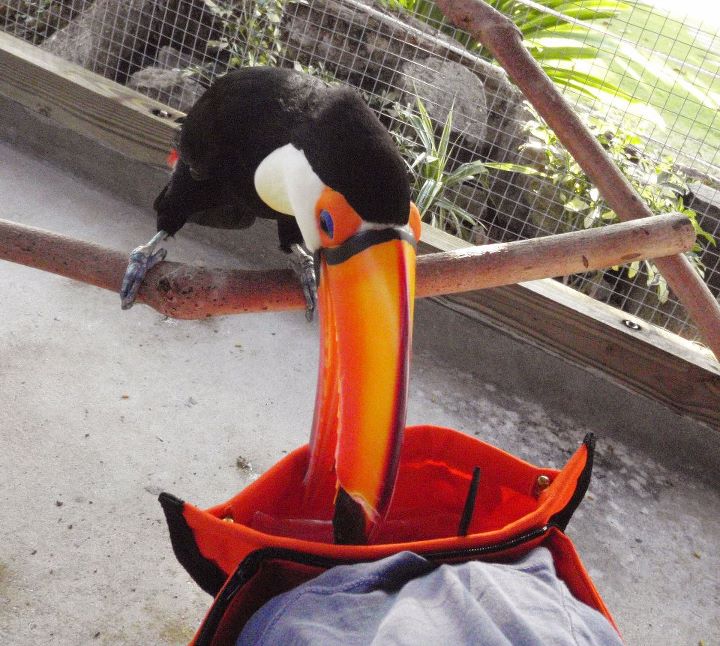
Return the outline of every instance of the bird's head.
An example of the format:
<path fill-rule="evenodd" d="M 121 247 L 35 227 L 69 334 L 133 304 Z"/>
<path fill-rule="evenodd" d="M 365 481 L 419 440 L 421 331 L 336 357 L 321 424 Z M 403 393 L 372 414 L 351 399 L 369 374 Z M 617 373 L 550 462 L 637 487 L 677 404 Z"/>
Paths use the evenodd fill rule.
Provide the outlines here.
<path fill-rule="evenodd" d="M 327 364 L 333 366 L 336 392 L 326 398 L 326 403 L 337 397 L 337 428 L 328 430 L 337 434 L 334 469 L 339 483 L 335 514 L 343 542 L 365 542 L 387 510 L 394 486 L 405 419 L 415 280 L 415 248 L 420 236 L 420 218 L 417 208 L 411 203 L 405 166 L 385 129 L 359 99 L 362 109 L 355 100 L 341 100 L 293 142 L 273 151 L 256 169 L 255 184 L 258 194 L 271 208 L 296 218 L 308 249 L 318 257 L 319 309 L 324 348 L 337 356 Z M 322 397 L 318 397 L 317 406 L 323 406 Z"/>

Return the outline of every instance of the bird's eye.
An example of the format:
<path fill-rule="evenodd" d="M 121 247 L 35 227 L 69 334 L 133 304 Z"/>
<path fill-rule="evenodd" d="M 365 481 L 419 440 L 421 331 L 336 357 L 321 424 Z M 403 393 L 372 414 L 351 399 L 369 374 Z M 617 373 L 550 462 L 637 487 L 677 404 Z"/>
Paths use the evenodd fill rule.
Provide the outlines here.
<path fill-rule="evenodd" d="M 332 217 L 330 213 L 326 210 L 322 210 L 320 214 L 320 226 L 323 232 L 331 239 L 333 238 L 334 234 L 334 225 Z"/>
<path fill-rule="evenodd" d="M 359 215 L 355 212 L 342 195 L 327 186 L 322 192 L 315 205 L 316 230 L 320 237 L 322 247 L 329 248 L 344 244 L 348 239 L 359 231 L 363 222 Z"/>

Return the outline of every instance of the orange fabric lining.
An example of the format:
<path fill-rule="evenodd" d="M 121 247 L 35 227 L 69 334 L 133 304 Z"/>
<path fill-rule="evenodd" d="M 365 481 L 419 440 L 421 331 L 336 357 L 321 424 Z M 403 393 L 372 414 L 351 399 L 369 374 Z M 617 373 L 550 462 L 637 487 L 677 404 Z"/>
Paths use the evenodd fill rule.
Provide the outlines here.
<path fill-rule="evenodd" d="M 346 546 L 269 534 L 252 529 L 253 516 L 258 512 L 277 518 L 330 520 L 333 509 L 307 509 L 303 507 L 303 479 L 309 453 L 306 446 L 294 451 L 231 500 L 204 511 L 186 503 L 184 517 L 196 536 L 203 557 L 214 561 L 228 576 L 249 552 L 264 547 L 282 547 L 333 558 L 380 558 L 404 549 L 428 551 L 440 551 L 493 544 L 529 530 L 544 526 L 552 515 L 565 507 L 573 495 L 577 480 L 585 464 L 587 449 L 581 446 L 562 471 L 537 468 L 499 449 L 459 432 L 439 427 L 418 426 L 407 428 L 396 489 L 387 517 L 388 532 L 380 532 L 378 543 L 364 546 Z M 466 537 L 455 536 L 473 469 L 477 464 L 482 470 L 476 509 Z M 553 482 L 538 498 L 533 493 L 540 474 L 548 475 Z M 408 540 L 409 530 L 403 530 L 403 523 L 420 532 L 412 534 L 414 540 Z M 230 516 L 235 522 L 223 521 Z"/>
<path fill-rule="evenodd" d="M 562 470 L 539 468 L 475 438 L 446 428 L 431 426 L 415 426 L 406 428 L 396 489 L 378 542 L 370 545 L 336 545 L 331 542 L 331 508 L 322 508 L 321 501 L 333 500 L 331 494 L 314 497 L 307 503 L 303 483 L 309 457 L 308 447 L 304 446 L 292 452 L 244 490 L 225 502 L 205 511 L 186 503 L 182 506 L 182 516 L 189 527 L 202 557 L 216 565 L 228 578 L 248 554 L 262 548 L 276 547 L 332 559 L 352 561 L 379 559 L 406 549 L 421 554 L 445 553 L 492 546 L 493 552 L 485 557 L 494 561 L 514 559 L 541 543 L 550 548 L 554 556 L 558 574 L 580 600 L 601 612 L 612 622 L 612 618 L 584 568 L 570 540 L 556 527 L 548 525 L 552 517 L 571 505 L 588 460 L 588 446 L 582 444 Z M 456 535 L 473 470 L 477 465 L 482 471 L 475 509 L 467 536 Z M 281 534 L 307 523 L 309 519 L 316 523 L 319 535 L 327 528 L 327 540 L 310 540 Z M 271 533 L 251 527 L 258 514 L 276 521 L 283 532 Z M 538 532 L 533 539 L 513 547 L 512 541 L 528 533 Z M 537 491 L 539 475 L 546 475 L 552 481 L 546 489 Z"/>

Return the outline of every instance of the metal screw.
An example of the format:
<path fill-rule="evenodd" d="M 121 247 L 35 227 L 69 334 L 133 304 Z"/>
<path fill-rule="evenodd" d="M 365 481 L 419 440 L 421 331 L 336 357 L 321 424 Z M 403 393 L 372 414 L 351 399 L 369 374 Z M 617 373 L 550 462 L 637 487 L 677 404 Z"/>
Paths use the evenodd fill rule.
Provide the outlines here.
<path fill-rule="evenodd" d="M 549 476 L 545 475 L 540 475 L 537 479 L 537 485 L 538 489 L 543 490 L 547 488 L 551 484 L 551 480 Z"/>
<path fill-rule="evenodd" d="M 642 328 L 639 324 L 634 321 L 633 321 L 626 319 L 622 321 L 625 326 L 632 330 L 637 331 L 641 330 Z"/>
<path fill-rule="evenodd" d="M 551 480 L 549 476 L 542 474 L 537 477 L 537 478 L 533 493 L 537 497 L 543 491 L 549 487 L 551 483 Z"/>
<path fill-rule="evenodd" d="M 162 109 L 155 108 L 151 110 L 151 113 L 156 116 L 162 118 L 169 118 L 172 116 L 170 112 L 167 111 Z"/>

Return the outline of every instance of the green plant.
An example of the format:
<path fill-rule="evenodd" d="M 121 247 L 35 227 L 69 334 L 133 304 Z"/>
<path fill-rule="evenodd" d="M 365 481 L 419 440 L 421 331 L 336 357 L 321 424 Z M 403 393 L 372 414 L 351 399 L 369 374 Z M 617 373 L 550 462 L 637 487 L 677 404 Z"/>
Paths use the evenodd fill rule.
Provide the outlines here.
<path fill-rule="evenodd" d="M 707 161 L 718 163 L 719 88 L 718 73 L 720 60 L 714 48 L 699 41 L 696 28 L 687 22 L 679 22 L 660 10 L 637 1 L 607 0 L 485 0 L 492 6 L 511 19 L 522 32 L 525 46 L 556 85 L 575 92 L 583 103 L 621 111 L 627 118 L 629 128 L 642 127 L 659 137 L 659 131 L 670 128 L 665 135 L 679 151 L 690 149 L 690 157 L 700 150 Z M 468 49 L 488 59 L 490 54 L 466 33 L 451 27 L 432 0 L 379 0 L 390 8 L 407 12 L 454 37 Z M 705 25 L 702 30 L 709 42 L 718 37 Z"/>
<path fill-rule="evenodd" d="M 273 66 L 277 64 L 282 52 L 282 42 L 280 38 L 280 26 L 285 0 L 251 0 L 247 2 L 237 3 L 230 0 L 204 0 L 204 4 L 222 24 L 222 35 L 217 39 L 208 42 L 208 46 L 226 55 L 228 68 L 265 65 Z M 189 72 L 195 75 L 206 75 L 207 69 L 195 66 Z"/>
<path fill-rule="evenodd" d="M 58 30 L 66 26 L 71 19 L 79 12 L 80 8 L 75 6 L 68 0 L 19 0 L 15 2 L 6 2 L 0 3 L 0 29 L 6 31 L 35 45 L 39 45 Z"/>
<path fill-rule="evenodd" d="M 400 121 L 409 127 L 409 134 L 394 130 L 394 134 L 413 179 L 412 189 L 415 202 L 423 219 L 431 225 L 468 240 L 474 228 L 482 225 L 479 218 L 451 200 L 451 192 L 474 178 L 487 188 L 487 170 L 483 161 L 478 160 L 464 163 L 451 170 L 452 149 L 451 141 L 453 110 L 449 111 L 441 132 L 437 138 L 433 123 L 422 101 L 417 97 L 417 112 L 407 109 L 398 108 L 396 113 Z"/>
<path fill-rule="evenodd" d="M 489 4 L 512 20 L 521 31 L 527 48 L 548 74 L 558 85 L 570 87 L 584 94 L 595 96 L 600 91 L 631 101 L 632 97 L 616 82 L 576 69 L 579 61 L 595 61 L 601 58 L 608 58 L 605 44 L 609 36 L 604 30 L 597 27 L 600 23 L 616 17 L 631 8 L 630 4 L 617 0 L 542 0 L 538 2 L 529 2 L 525 0 L 486 0 Z M 474 50 L 484 56 L 489 56 L 480 45 L 469 36 L 448 26 L 441 12 L 431 0 L 381 0 L 388 8 L 409 12 L 419 19 L 434 25 L 457 39 L 470 50 Z"/>
<path fill-rule="evenodd" d="M 560 224 L 555 229 L 560 232 L 606 225 L 618 221 L 617 215 L 607 205 L 585 173 L 559 141 L 555 133 L 533 111 L 534 117 L 525 126 L 530 135 L 530 141 L 522 146 L 522 150 L 538 161 L 536 165 L 486 163 L 486 167 L 532 175 L 527 188 L 540 198 L 548 216 Z M 689 192 L 685 176 L 675 168 L 674 160 L 668 157 L 658 160 L 643 153 L 638 146 L 643 142 L 637 137 L 596 118 L 587 124 L 615 163 L 655 214 L 678 212 L 685 214 L 691 221 L 698 237 L 694 249 L 686 254 L 700 276 L 704 276 L 704 268 L 699 255 L 705 244 L 716 245 L 714 237 L 702 229 L 693 210 L 685 207 L 683 199 Z M 669 294 L 667 284 L 651 260 L 633 262 L 627 269 L 627 277 L 632 280 L 643 274 L 649 287 L 654 287 L 659 303 L 665 302 Z"/>
<path fill-rule="evenodd" d="M 544 0 L 535 3 L 523 0 L 489 0 L 489 4 L 508 17 L 515 23 L 523 35 L 525 46 L 552 80 L 558 85 L 595 97 L 601 92 L 632 103 L 634 95 L 627 91 L 622 80 L 590 72 L 614 65 L 615 50 L 619 43 L 602 25 L 611 19 L 617 18 L 632 9 L 631 4 L 617 0 Z"/>
<path fill-rule="evenodd" d="M 450 35 L 458 36 L 452 27 L 447 25 L 443 13 L 432 0 L 379 0 L 381 4 L 390 9 L 401 12 L 406 12 L 412 14 L 415 18 L 439 28 Z M 463 40 L 462 34 L 458 39 L 465 44 L 469 43 L 470 39 Z"/>
<path fill-rule="evenodd" d="M 213 0 L 204 0 L 205 4 L 222 25 L 222 35 L 219 39 L 209 41 L 208 46 L 216 51 L 225 53 L 228 69 L 258 66 L 277 66 L 283 53 L 280 27 L 286 0 L 252 0 L 242 4 L 230 1 L 220 2 Z M 296 70 L 315 76 L 329 84 L 338 83 L 334 75 L 326 69 L 322 62 L 312 65 L 303 65 L 298 61 L 294 61 L 293 66 Z M 212 81 L 211 70 L 203 66 L 191 66 L 187 74 L 205 76 L 207 81 Z"/>

